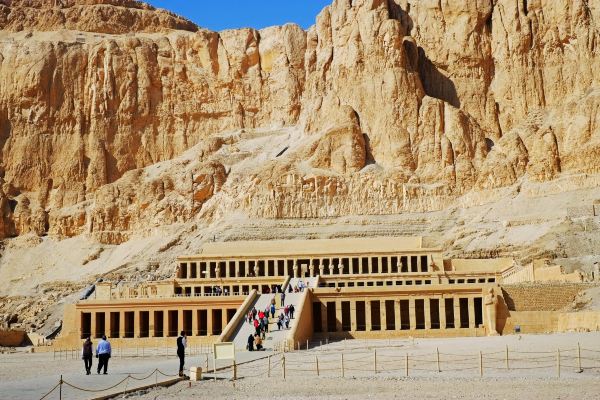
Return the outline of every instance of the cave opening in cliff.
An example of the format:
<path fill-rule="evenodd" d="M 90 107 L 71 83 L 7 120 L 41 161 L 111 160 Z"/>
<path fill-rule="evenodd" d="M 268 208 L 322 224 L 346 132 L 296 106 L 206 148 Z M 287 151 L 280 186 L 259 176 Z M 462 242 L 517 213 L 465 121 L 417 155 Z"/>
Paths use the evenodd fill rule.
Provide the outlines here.
<path fill-rule="evenodd" d="M 387 331 L 388 330 L 395 330 L 396 328 L 395 313 L 395 301 L 393 300 L 386 300 L 385 303 L 386 326 Z"/>
<path fill-rule="evenodd" d="M 425 329 L 425 300 L 423 299 L 416 299 L 415 302 L 415 310 L 416 325 L 416 329 L 420 330 Z"/>
<path fill-rule="evenodd" d="M 91 336 L 91 321 L 92 315 L 91 313 L 83 312 L 85 313 L 81 313 L 81 339 L 85 339 Z"/>
<path fill-rule="evenodd" d="M 373 300 L 375 301 L 371 301 L 371 330 L 376 331 L 382 330 L 381 329 L 381 318 L 380 301 L 378 300 Z"/>
<path fill-rule="evenodd" d="M 440 329 L 440 322 L 439 303 L 439 299 L 430 299 L 430 319 L 431 329 Z"/>
<path fill-rule="evenodd" d="M 468 299 L 466 298 L 461 298 L 459 299 L 460 321 L 460 328 L 468 328 L 469 326 L 469 316 L 468 303 Z"/>
<path fill-rule="evenodd" d="M 164 333 L 164 316 L 163 311 L 154 311 L 154 324 L 153 328 L 154 332 L 154 337 L 163 337 Z"/>
<path fill-rule="evenodd" d="M 403 330 L 409 330 L 410 328 L 410 309 L 409 300 L 400 300 L 400 329 Z"/>
<path fill-rule="evenodd" d="M 96 328 L 94 333 L 94 337 L 97 338 L 103 337 L 101 336 L 105 334 L 105 313 L 103 312 L 98 312 L 95 314 L 96 324 Z"/>
<path fill-rule="evenodd" d="M 447 329 L 451 328 L 455 328 L 454 313 L 454 300 L 451 298 L 446 298 L 445 300 L 444 298 L 445 306 L 445 317 L 446 321 L 445 328 Z"/>

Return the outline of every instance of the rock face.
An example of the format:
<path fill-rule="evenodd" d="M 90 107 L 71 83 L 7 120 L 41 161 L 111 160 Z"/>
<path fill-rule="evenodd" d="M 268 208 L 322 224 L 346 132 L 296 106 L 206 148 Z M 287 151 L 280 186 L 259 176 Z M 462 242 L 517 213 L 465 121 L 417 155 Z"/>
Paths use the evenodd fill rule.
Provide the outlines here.
<path fill-rule="evenodd" d="M 260 30 L 246 29 L 210 32 L 170 13 L 131 0 L 0 0 L 0 238 L 32 233 L 63 238 L 86 234 L 104 243 L 118 244 L 153 229 L 196 219 L 210 224 L 235 211 L 254 218 L 316 218 L 442 210 L 465 196 L 462 205 L 478 204 L 479 195 L 524 181 L 547 182 L 567 175 L 600 172 L 600 71 L 600 8 L 587 0 L 480 0 L 459 4 L 446 0 L 336 0 L 322 11 L 308 32 L 293 24 Z"/>

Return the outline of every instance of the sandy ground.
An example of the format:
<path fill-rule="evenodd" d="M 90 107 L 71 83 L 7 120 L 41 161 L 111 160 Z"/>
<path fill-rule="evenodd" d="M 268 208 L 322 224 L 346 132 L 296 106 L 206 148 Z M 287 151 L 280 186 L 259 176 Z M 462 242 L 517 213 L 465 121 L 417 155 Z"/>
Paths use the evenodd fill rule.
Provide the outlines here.
<path fill-rule="evenodd" d="M 390 399 L 397 398 L 476 399 L 598 399 L 600 391 L 600 332 L 545 335 L 530 335 L 478 338 L 387 340 L 349 340 L 284 354 L 274 354 L 266 352 L 238 353 L 237 382 L 232 382 L 232 369 L 218 373 L 216 382 L 212 374 L 206 374 L 202 382 L 184 382 L 168 387 L 130 394 L 125 398 L 148 399 L 190 399 L 194 398 L 261 399 L 289 398 L 360 399 L 367 398 Z M 0 399 L 38 399 L 55 385 L 60 375 L 67 381 L 84 388 L 101 389 L 116 384 L 130 373 L 139 379 L 157 368 L 169 375 L 177 372 L 177 360 L 174 356 L 124 357 L 115 356 L 110 362 L 109 376 L 84 376 L 81 359 L 53 360 L 53 354 L 16 354 L 0 355 Z M 79 392 L 67 387 L 62 394 L 69 399 L 87 399 L 99 394 Z M 205 355 L 188 357 L 187 366 L 205 366 Z M 155 376 L 145 380 L 127 382 L 127 389 L 154 383 Z M 581 350 L 582 372 L 578 372 L 577 357 L 578 343 Z M 560 349 L 561 375 L 557 376 L 557 349 Z M 510 369 L 506 369 L 505 356 L 508 347 Z M 437 351 L 439 351 L 441 372 L 437 372 Z M 483 377 L 481 377 L 479 352 L 482 352 Z M 283 356 L 287 367 L 285 382 L 283 376 Z M 409 359 L 409 376 L 406 377 L 406 355 Z M 341 361 L 344 356 L 344 370 L 342 378 Z M 59 398 L 53 393 L 48 399 Z M 122 384 L 115 391 L 125 389 Z M 320 373 L 317 377 L 317 359 Z M 226 361 L 217 366 L 229 365 Z"/>

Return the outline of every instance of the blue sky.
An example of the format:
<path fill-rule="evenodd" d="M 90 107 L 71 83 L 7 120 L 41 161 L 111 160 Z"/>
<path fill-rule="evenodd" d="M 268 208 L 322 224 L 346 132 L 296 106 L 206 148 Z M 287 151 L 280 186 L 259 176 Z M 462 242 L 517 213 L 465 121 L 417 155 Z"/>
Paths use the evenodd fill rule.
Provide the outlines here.
<path fill-rule="evenodd" d="M 217 31 L 232 28 L 252 27 L 259 29 L 274 25 L 280 25 L 290 22 L 297 23 L 305 29 L 314 24 L 315 16 L 327 5 L 333 0 L 209 0 L 144 0 L 157 8 L 164 8 L 183 16 L 204 28 Z"/>

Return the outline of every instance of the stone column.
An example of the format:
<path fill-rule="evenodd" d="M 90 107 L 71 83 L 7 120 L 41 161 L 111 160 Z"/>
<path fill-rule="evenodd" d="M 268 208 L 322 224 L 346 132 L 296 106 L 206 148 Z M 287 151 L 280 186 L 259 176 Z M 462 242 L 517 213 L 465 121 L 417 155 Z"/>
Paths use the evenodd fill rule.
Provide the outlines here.
<path fill-rule="evenodd" d="M 342 324 L 342 305 L 341 300 L 336 300 L 335 304 L 336 310 L 336 331 L 341 333 L 343 329 Z"/>
<path fill-rule="evenodd" d="M 141 326 L 140 319 L 141 319 L 139 310 L 134 311 L 133 337 L 136 338 L 140 338 L 141 336 Z"/>
<path fill-rule="evenodd" d="M 297 263 L 298 260 L 296 259 L 294 259 L 293 264 L 293 268 L 294 278 L 300 278 L 299 267 Z"/>
<path fill-rule="evenodd" d="M 212 308 L 208 308 L 207 311 L 207 334 L 208 336 L 212 336 L 213 334 L 213 312 Z"/>
<path fill-rule="evenodd" d="M 163 337 L 168 337 L 169 335 L 169 310 L 163 310 Z"/>
<path fill-rule="evenodd" d="M 322 302 L 320 303 L 321 311 L 321 324 L 322 332 L 326 333 L 328 330 L 327 315 L 328 315 L 327 311 L 327 307 L 326 303 Z"/>
<path fill-rule="evenodd" d="M 394 300 L 394 304 L 395 324 L 395 328 L 396 330 L 400 330 L 401 328 L 401 317 L 400 300 Z"/>
<path fill-rule="evenodd" d="M 416 298 L 413 297 L 409 298 L 409 313 L 410 329 L 412 330 L 416 329 L 416 320 L 415 303 L 415 299 Z"/>
<path fill-rule="evenodd" d="M 120 311 L 119 314 L 119 336 L 120 338 L 124 338 L 125 336 L 125 313 L 124 311 Z"/>
<path fill-rule="evenodd" d="M 424 307 L 425 325 L 425 329 L 431 329 L 431 308 L 430 299 L 425 297 L 424 302 Z"/>
<path fill-rule="evenodd" d="M 324 268 L 323 259 L 319 259 L 319 273 L 322 277 L 324 274 Z"/>
<path fill-rule="evenodd" d="M 439 313 L 440 325 L 440 329 L 446 329 L 446 316 L 445 297 L 444 299 L 443 297 L 439 299 Z"/>
<path fill-rule="evenodd" d="M 368 273 L 371 274 L 373 273 L 372 261 L 372 257 L 370 255 L 368 258 Z"/>
<path fill-rule="evenodd" d="M 380 299 L 380 318 L 381 330 L 387 330 L 387 318 L 388 318 L 387 314 L 386 299 L 382 299 L 381 301 Z"/>
<path fill-rule="evenodd" d="M 187 264 L 187 270 L 188 268 L 187 275 L 187 279 L 191 279 L 190 278 L 192 275 L 191 270 L 192 272 L 192 264 L 193 263 L 189 262 Z"/>
<path fill-rule="evenodd" d="M 329 271 L 329 275 L 333 275 L 334 273 L 334 271 L 333 258 L 330 258 L 329 261 L 329 265 L 328 267 Z"/>
<path fill-rule="evenodd" d="M 244 260 L 245 277 L 246 276 L 247 278 L 250 274 L 250 267 L 249 260 Z"/>
<path fill-rule="evenodd" d="M 460 299 L 456 295 L 453 299 L 454 311 L 454 318 L 455 328 L 460 328 L 461 326 L 460 304 Z"/>
<path fill-rule="evenodd" d="M 469 328 L 474 328 L 476 327 L 475 322 L 475 313 L 474 298 L 469 296 L 468 300 L 468 304 L 469 324 Z"/>
<path fill-rule="evenodd" d="M 222 331 L 224 330 L 227 325 L 228 321 L 227 320 L 227 309 L 222 309 L 221 316 L 222 316 L 221 320 L 222 319 L 221 323 Z"/>
<path fill-rule="evenodd" d="M 177 312 L 178 317 L 177 332 L 177 336 L 183 330 L 184 326 L 184 316 L 183 309 L 178 309 Z"/>
<path fill-rule="evenodd" d="M 106 336 L 110 338 L 112 329 L 111 319 L 111 315 L 110 311 L 107 311 L 105 315 L 105 332 Z"/>
<path fill-rule="evenodd" d="M 401 273 L 402 269 L 402 264 L 401 260 L 402 258 L 399 254 L 397 257 L 397 273 Z"/>
<path fill-rule="evenodd" d="M 421 270 L 421 259 L 420 255 L 418 255 L 416 256 L 417 260 L 417 270 L 420 274 Z"/>
<path fill-rule="evenodd" d="M 151 337 L 155 337 L 154 333 L 155 329 L 155 319 L 154 310 L 150 310 L 149 313 L 149 323 L 148 325 L 149 329 L 148 336 Z"/>
<path fill-rule="evenodd" d="M 96 328 L 97 330 L 96 321 L 96 312 L 91 312 L 90 314 L 91 318 L 90 329 L 90 334 L 91 338 L 95 338 L 96 336 Z"/>
<path fill-rule="evenodd" d="M 357 331 L 357 309 L 356 305 L 357 301 L 353 300 L 351 301 L 350 302 L 350 317 L 351 331 Z"/>
<path fill-rule="evenodd" d="M 309 275 L 310 277 L 314 277 L 316 276 L 315 272 L 314 259 L 310 258 L 309 258 Z"/>
<path fill-rule="evenodd" d="M 199 336 L 199 332 L 200 328 L 198 324 L 199 324 L 198 311 L 199 310 L 196 309 L 192 310 L 192 325 L 191 330 L 192 328 L 192 332 L 191 336 Z"/>
<path fill-rule="evenodd" d="M 365 299 L 365 317 L 366 331 L 368 332 L 372 331 L 372 327 L 371 308 L 371 302 L 369 298 Z"/>

